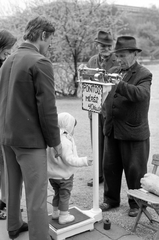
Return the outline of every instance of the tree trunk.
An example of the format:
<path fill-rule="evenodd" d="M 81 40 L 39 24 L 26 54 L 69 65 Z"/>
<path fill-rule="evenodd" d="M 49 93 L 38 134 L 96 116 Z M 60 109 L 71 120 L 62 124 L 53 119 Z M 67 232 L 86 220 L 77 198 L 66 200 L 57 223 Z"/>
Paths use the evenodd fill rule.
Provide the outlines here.
<path fill-rule="evenodd" d="M 75 73 L 73 78 L 75 90 L 74 92 L 74 96 L 77 96 L 78 82 L 77 83 L 78 78 L 78 74 L 77 61 L 78 58 L 77 53 L 75 48 L 74 61 L 74 67 Z"/>
<path fill-rule="evenodd" d="M 78 84 L 77 79 L 78 81 L 77 77 L 77 73 L 76 72 L 73 79 L 74 83 L 75 91 L 74 92 L 74 96 L 77 96 Z"/>

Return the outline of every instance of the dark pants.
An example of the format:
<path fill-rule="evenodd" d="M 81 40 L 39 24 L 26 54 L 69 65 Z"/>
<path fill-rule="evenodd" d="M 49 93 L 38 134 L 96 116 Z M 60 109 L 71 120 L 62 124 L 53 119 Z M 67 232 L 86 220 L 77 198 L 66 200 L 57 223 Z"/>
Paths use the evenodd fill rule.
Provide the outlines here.
<path fill-rule="evenodd" d="M 99 146 L 98 144 L 99 150 L 99 177 L 103 177 L 103 160 L 104 146 L 104 142 L 103 127 L 103 118 L 102 114 L 99 114 L 98 117 L 98 123 L 99 139 Z M 91 141 L 91 145 L 92 143 L 92 115 L 90 118 L 90 129 Z"/>
<path fill-rule="evenodd" d="M 55 192 L 54 199 L 53 197 L 52 205 L 55 207 L 59 207 L 57 208 L 61 211 L 68 211 L 69 207 L 69 202 L 71 194 L 71 193 L 73 186 L 73 179 L 74 175 L 73 175 L 68 179 L 49 179 L 50 183 L 53 188 Z"/>
<path fill-rule="evenodd" d="M 140 180 L 144 175 L 147 171 L 147 165 L 149 153 L 149 139 L 142 141 L 126 141 L 114 139 L 113 132 L 109 138 L 105 136 L 104 149 L 104 163 L 103 161 L 104 167 L 104 202 L 105 202 L 113 206 L 117 206 L 120 205 L 120 197 L 121 183 L 123 170 L 124 170 L 128 189 L 136 189 L 140 188 Z M 130 208 L 134 208 L 138 206 L 133 199 L 129 199 Z"/>

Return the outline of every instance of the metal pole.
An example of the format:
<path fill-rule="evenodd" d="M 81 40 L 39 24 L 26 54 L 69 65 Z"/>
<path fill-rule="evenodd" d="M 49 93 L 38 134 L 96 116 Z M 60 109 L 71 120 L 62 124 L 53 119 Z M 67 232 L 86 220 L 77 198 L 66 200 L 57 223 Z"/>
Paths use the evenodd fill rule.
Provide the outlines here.
<path fill-rule="evenodd" d="M 99 143 L 98 145 L 99 140 L 98 123 L 98 113 L 96 113 L 92 112 L 92 131 L 93 149 L 93 211 L 97 211 L 99 208 L 99 158 Z"/>

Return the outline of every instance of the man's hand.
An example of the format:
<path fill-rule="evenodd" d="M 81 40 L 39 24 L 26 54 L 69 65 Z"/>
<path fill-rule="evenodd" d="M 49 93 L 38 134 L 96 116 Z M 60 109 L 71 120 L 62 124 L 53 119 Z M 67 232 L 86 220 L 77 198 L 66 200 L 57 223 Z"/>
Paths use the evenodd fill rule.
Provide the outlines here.
<path fill-rule="evenodd" d="M 111 82 L 116 85 L 121 81 L 118 79 L 112 79 L 112 81 Z"/>
<path fill-rule="evenodd" d="M 112 75 L 111 80 L 112 83 L 117 84 L 121 81 L 123 80 L 121 79 L 123 79 L 121 75 L 114 73 L 115 74 L 110 74 Z"/>
<path fill-rule="evenodd" d="M 82 64 L 79 65 L 78 70 L 82 70 L 82 69 L 87 67 L 87 65 L 82 63 Z"/>
<path fill-rule="evenodd" d="M 61 142 L 60 144 L 55 147 L 54 146 L 55 154 L 55 158 L 63 156 L 62 155 L 62 147 Z"/>

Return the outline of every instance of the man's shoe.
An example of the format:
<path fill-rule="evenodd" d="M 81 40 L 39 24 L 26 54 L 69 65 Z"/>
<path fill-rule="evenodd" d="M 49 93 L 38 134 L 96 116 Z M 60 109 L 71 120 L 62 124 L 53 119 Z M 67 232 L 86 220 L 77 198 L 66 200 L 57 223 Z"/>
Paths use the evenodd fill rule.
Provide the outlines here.
<path fill-rule="evenodd" d="M 102 203 L 98 206 L 101 208 L 102 212 L 108 211 L 114 208 L 120 207 L 118 206 L 120 205 L 114 206 L 113 206 L 107 203 Z"/>
<path fill-rule="evenodd" d="M 4 203 L 1 199 L 0 201 L 0 210 L 4 210 L 5 207 L 6 209 L 6 203 Z"/>
<path fill-rule="evenodd" d="M 9 231 L 8 233 L 10 238 L 13 239 L 18 237 L 21 232 L 29 231 L 28 230 L 28 224 L 25 222 L 23 222 L 22 226 L 18 229 L 13 231 Z"/>
<path fill-rule="evenodd" d="M 128 214 L 128 216 L 132 217 L 136 217 L 138 215 L 139 209 L 137 208 L 130 208 Z"/>
<path fill-rule="evenodd" d="M 87 184 L 87 186 L 93 187 L 93 179 L 90 179 Z M 99 184 L 102 183 L 103 183 L 104 179 L 103 177 L 99 177 Z"/>

